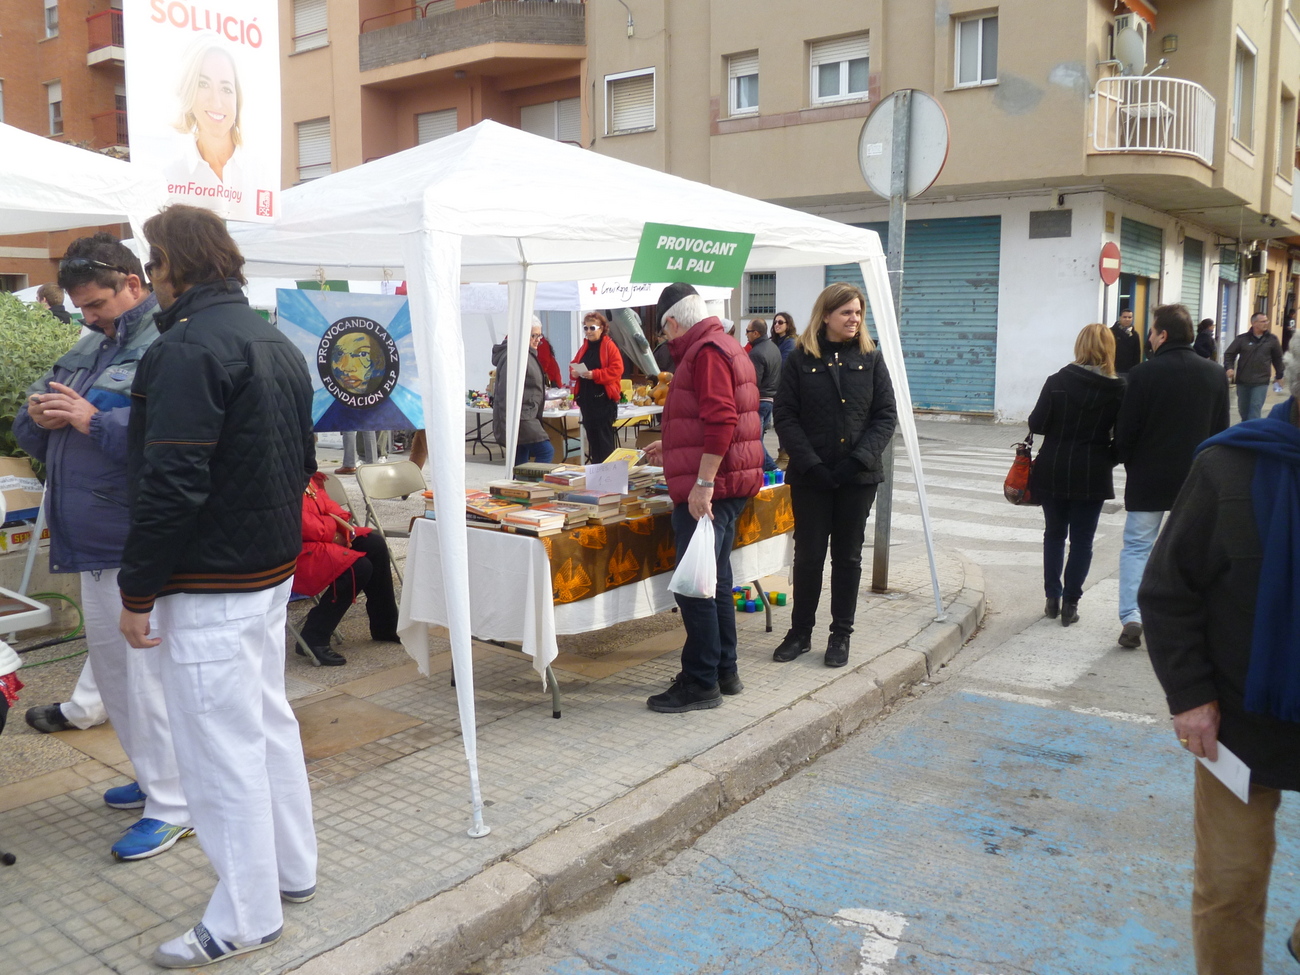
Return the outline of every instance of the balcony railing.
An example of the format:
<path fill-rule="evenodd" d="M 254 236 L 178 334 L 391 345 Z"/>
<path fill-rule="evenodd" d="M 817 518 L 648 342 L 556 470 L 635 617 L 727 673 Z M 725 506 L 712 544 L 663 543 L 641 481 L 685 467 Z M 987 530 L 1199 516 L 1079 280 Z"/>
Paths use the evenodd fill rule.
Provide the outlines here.
<path fill-rule="evenodd" d="M 111 9 L 88 17 L 87 22 L 89 42 L 87 51 L 92 52 L 109 47 L 124 48 L 122 11 Z"/>
<path fill-rule="evenodd" d="M 93 135 L 95 148 L 100 149 L 115 146 L 129 146 L 127 115 L 125 111 L 118 110 L 96 115 L 91 117 Z"/>
<path fill-rule="evenodd" d="M 395 25 L 452 12 L 457 8 L 455 0 L 428 0 L 426 2 L 369 17 L 362 21 L 359 33 L 363 34 Z M 548 0 L 552 2 L 585 3 L 587 0 Z M 539 2 L 539 0 L 517 0 L 517 2 Z M 485 0 L 473 0 L 474 4 L 485 2 Z"/>
<path fill-rule="evenodd" d="M 1138 152 L 1188 155 L 1212 166 L 1215 116 L 1215 100 L 1200 84 L 1181 79 L 1146 77 L 1112 77 L 1098 80 L 1094 98 L 1093 147 L 1096 152 Z"/>

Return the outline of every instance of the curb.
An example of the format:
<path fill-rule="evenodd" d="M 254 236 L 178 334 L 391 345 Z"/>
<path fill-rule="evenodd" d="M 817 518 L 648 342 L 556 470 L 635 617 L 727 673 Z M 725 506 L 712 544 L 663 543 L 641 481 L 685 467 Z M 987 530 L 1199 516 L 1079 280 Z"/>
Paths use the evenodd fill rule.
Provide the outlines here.
<path fill-rule="evenodd" d="M 749 801 L 840 742 L 951 660 L 980 624 L 985 611 L 983 575 L 978 566 L 963 559 L 966 584 L 947 608 L 943 622 L 931 622 L 909 640 L 689 760 L 654 777 L 626 794 L 560 828 L 476 875 L 292 970 L 297 975 L 397 975 L 458 972 L 526 931 L 544 915 L 560 911 L 665 853 L 689 842 L 723 816 Z"/>

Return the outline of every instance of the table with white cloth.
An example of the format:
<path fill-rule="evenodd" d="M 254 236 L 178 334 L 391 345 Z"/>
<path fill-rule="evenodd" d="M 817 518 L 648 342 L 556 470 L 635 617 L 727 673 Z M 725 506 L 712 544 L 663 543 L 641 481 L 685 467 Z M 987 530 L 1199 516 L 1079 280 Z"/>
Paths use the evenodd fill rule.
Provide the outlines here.
<path fill-rule="evenodd" d="M 560 716 L 558 691 L 549 668 L 558 653 L 556 635 L 585 633 L 662 612 L 676 605 L 669 587 L 676 548 L 662 539 L 671 526 L 670 513 L 613 526 L 584 526 L 547 538 L 471 528 L 468 532 L 470 631 L 478 640 L 518 643 L 553 694 L 553 715 Z M 413 523 L 408 547 L 398 629 L 408 652 L 427 673 L 430 626 L 447 625 L 437 521 L 420 518 Z M 737 543 L 731 554 L 733 579 L 758 580 L 791 565 L 793 517 L 786 485 L 767 488 L 746 507 L 738 521 Z M 652 554 L 634 551 L 627 541 L 633 535 L 645 537 Z"/>

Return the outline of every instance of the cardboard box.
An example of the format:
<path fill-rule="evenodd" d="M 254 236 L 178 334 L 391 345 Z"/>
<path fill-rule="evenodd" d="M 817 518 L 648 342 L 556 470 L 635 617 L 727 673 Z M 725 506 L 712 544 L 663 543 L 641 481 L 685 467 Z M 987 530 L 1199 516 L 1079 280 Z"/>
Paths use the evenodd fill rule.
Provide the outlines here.
<path fill-rule="evenodd" d="M 3 495 L 7 513 L 4 520 L 12 520 L 20 518 L 34 518 L 41 503 L 43 492 L 43 488 L 32 469 L 30 462 L 27 458 L 0 457 L 0 491 Z"/>
<path fill-rule="evenodd" d="M 0 555 L 26 550 L 30 544 L 33 533 L 33 527 L 28 525 L 8 528 L 0 528 Z M 50 537 L 49 528 L 45 527 L 42 533 L 42 541 L 48 541 Z"/>

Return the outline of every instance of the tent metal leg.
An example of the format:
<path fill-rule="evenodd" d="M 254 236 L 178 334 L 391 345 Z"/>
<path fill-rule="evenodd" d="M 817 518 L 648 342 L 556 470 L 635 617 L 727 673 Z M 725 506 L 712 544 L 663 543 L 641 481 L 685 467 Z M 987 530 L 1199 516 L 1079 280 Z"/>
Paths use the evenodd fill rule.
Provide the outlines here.
<path fill-rule="evenodd" d="M 759 602 L 764 606 L 766 628 L 765 632 L 772 633 L 772 609 L 770 601 L 765 593 L 759 580 L 755 580 L 754 585 L 757 591 Z"/>

